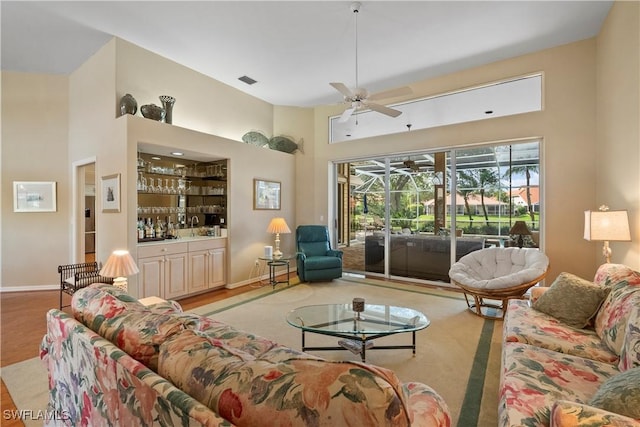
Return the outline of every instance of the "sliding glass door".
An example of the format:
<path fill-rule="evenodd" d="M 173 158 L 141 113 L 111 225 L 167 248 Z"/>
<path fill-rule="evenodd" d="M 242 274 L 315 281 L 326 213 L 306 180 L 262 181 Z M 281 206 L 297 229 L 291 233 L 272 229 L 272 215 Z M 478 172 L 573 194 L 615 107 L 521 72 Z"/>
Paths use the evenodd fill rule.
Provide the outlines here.
<path fill-rule="evenodd" d="M 540 218 L 539 163 L 539 140 L 525 143 L 482 146 L 455 150 L 437 151 L 367 159 L 340 164 L 337 169 L 343 171 L 343 178 L 340 183 L 338 223 L 344 237 L 340 247 L 344 252 L 344 267 L 346 271 L 430 282 L 449 282 L 448 271 L 451 264 L 467 253 L 489 246 L 509 246 L 515 241 L 509 232 L 516 220 L 525 222 L 531 232 L 525 239 L 527 246 L 537 246 L 539 241 Z"/>

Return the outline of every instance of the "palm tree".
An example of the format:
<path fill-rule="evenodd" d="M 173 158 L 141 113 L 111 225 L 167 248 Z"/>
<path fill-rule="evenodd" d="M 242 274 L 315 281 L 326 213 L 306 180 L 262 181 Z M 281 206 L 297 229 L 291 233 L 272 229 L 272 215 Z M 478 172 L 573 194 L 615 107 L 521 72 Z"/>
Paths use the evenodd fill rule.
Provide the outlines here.
<path fill-rule="evenodd" d="M 468 197 L 470 194 L 479 193 L 481 200 L 481 204 L 486 225 L 489 226 L 489 218 L 484 197 L 487 190 L 490 190 L 498 184 L 499 180 L 496 170 L 489 168 L 485 168 L 481 169 L 476 169 L 460 170 L 458 173 L 458 182 L 462 184 L 463 189 L 458 190 L 462 193 L 465 203 L 465 207 L 471 220 L 470 208 L 468 202 Z"/>
<path fill-rule="evenodd" d="M 469 200 L 469 196 L 475 193 L 479 183 L 476 175 L 473 170 L 458 170 L 457 173 L 457 190 L 462 196 L 464 201 L 466 213 L 472 225 L 473 222 L 473 217 L 470 209 Z"/>
<path fill-rule="evenodd" d="M 504 175 L 504 179 L 509 179 L 514 174 L 524 174 L 526 181 L 526 199 L 528 212 L 532 222 L 535 220 L 535 216 L 531 199 L 531 173 L 539 173 L 539 165 L 520 165 L 508 168 Z"/>

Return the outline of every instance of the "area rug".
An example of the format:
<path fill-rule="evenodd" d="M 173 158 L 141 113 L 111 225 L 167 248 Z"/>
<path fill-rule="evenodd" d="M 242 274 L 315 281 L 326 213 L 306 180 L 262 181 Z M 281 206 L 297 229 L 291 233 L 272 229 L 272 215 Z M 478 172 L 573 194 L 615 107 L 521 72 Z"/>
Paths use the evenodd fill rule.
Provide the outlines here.
<path fill-rule="evenodd" d="M 450 408 L 454 427 L 497 426 L 497 413 L 502 321 L 483 320 L 469 312 L 462 295 L 449 291 L 435 290 L 413 285 L 344 277 L 329 283 L 279 285 L 274 289 L 270 286 L 260 287 L 249 292 L 190 311 L 208 316 L 294 348 L 301 347 L 301 334 L 299 330 L 287 324 L 285 318 L 287 311 L 306 305 L 350 302 L 354 297 L 364 297 L 367 303 L 384 304 L 409 307 L 425 313 L 431 322 L 429 327 L 417 333 L 417 349 L 415 357 L 410 350 L 380 350 L 367 352 L 367 362 L 392 369 L 402 381 L 418 381 L 433 387 L 445 400 Z M 0 374 L 27 427 L 42 425 L 42 419 L 37 416 L 46 410 L 48 396 L 46 371 L 37 357 L 26 361 L 3 367 Z M 323 351 L 310 353 L 329 359 L 360 361 L 359 357 L 347 351 Z M 335 338 L 307 333 L 307 345 L 335 345 Z M 411 334 L 400 334 L 374 342 L 380 344 L 405 344 L 410 342 Z"/>
<path fill-rule="evenodd" d="M 46 415 L 48 400 L 48 381 L 47 372 L 39 357 L 30 359 L 4 367 L 0 370 L 0 374 L 19 412 L 15 413 L 8 410 L 4 410 L 2 416 L 4 420 L 21 419 L 26 427 L 42 426 Z"/>
<path fill-rule="evenodd" d="M 355 297 L 362 297 L 369 303 L 409 307 L 423 312 L 432 321 L 429 327 L 417 333 L 417 351 L 414 357 L 411 350 L 389 350 L 367 351 L 367 362 L 392 369 L 402 381 L 418 381 L 433 387 L 445 400 L 450 408 L 454 426 L 464 427 L 497 425 L 497 414 L 502 322 L 482 319 L 468 311 L 463 295 L 455 292 L 431 289 L 415 285 L 394 283 L 375 280 L 344 277 L 329 283 L 307 283 L 273 288 L 268 286 L 190 311 L 207 316 L 296 349 L 301 349 L 301 331 L 286 323 L 285 316 L 291 310 L 299 306 L 350 302 Z M 325 359 L 361 361 L 359 356 L 346 351 L 309 351 Z M 314 334 L 306 334 L 306 345 L 311 346 L 336 346 L 336 338 Z M 399 334 L 373 341 L 379 345 L 410 344 L 411 334 Z"/>

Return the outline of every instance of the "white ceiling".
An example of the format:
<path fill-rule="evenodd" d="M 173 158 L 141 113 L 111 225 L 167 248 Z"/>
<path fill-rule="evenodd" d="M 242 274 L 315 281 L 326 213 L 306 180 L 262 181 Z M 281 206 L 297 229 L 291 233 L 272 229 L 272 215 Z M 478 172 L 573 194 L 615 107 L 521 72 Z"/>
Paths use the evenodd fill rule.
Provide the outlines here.
<path fill-rule="evenodd" d="M 3 70 L 64 74 L 72 72 L 115 35 L 275 105 L 313 106 L 339 103 L 343 97 L 327 84 L 340 81 L 352 88 L 355 84 L 355 19 L 348 1 L 49 1 L 38 2 L 1 0 L 1 58 Z M 359 84 L 372 92 L 408 85 L 413 82 L 595 36 L 614 1 L 364 1 L 358 16 L 359 52 Z M 250 87 L 237 79 L 245 74 L 259 82 Z"/>

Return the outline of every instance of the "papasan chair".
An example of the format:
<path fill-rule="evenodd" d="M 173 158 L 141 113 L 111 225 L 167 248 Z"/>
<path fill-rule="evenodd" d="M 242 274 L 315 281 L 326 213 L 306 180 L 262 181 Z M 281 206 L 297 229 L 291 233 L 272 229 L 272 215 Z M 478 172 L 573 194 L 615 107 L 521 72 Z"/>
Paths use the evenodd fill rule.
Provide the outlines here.
<path fill-rule="evenodd" d="M 547 274 L 549 267 L 549 258 L 539 249 L 510 247 L 506 248 L 492 247 L 472 252 L 464 256 L 450 267 L 449 273 L 452 283 L 463 289 L 469 310 L 482 317 L 496 319 L 503 318 L 507 307 L 508 300 L 512 298 L 522 298 L 529 288 L 541 281 Z M 500 304 L 486 302 L 486 300 L 500 301 Z M 469 295 L 474 298 L 470 302 Z M 496 309 L 495 313 L 488 309 Z"/>

